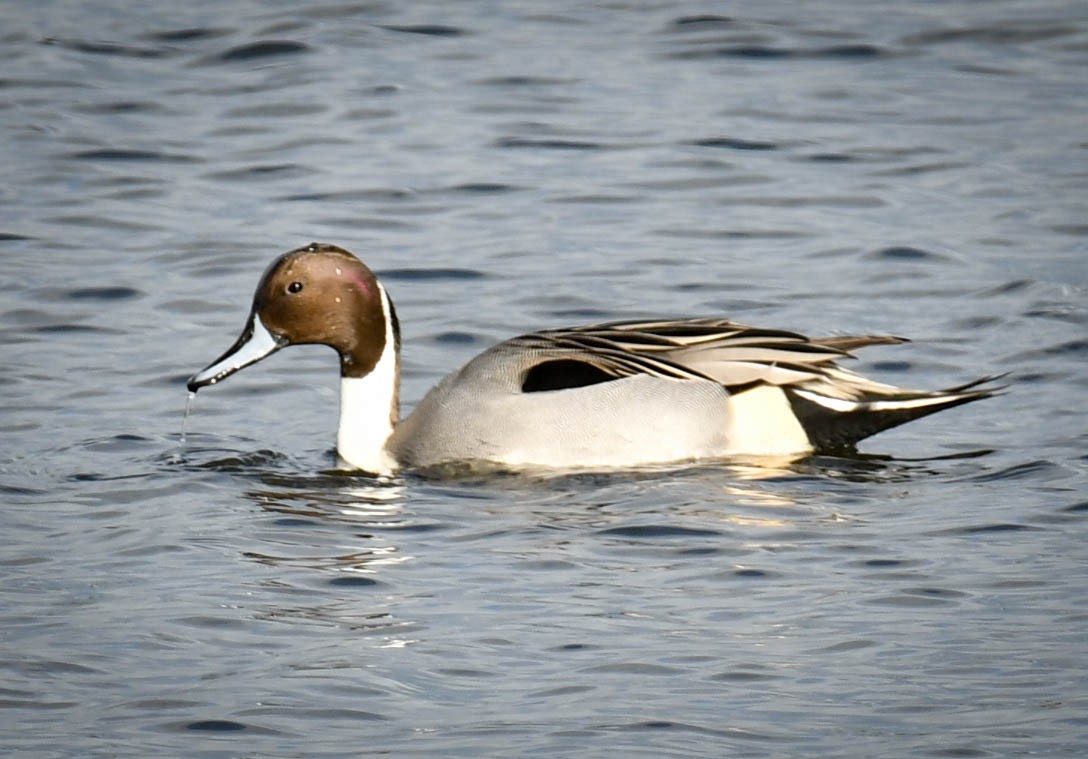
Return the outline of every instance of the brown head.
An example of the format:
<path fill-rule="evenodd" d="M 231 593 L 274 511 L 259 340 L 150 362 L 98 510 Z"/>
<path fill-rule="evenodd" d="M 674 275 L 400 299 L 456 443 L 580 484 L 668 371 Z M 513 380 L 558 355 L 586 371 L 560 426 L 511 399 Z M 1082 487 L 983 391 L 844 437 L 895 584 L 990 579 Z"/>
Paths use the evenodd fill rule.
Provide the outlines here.
<path fill-rule="evenodd" d="M 271 263 L 259 281 L 247 325 L 238 340 L 215 362 L 189 379 L 187 388 L 193 392 L 206 385 L 213 384 L 282 348 L 294 344 L 325 344 L 336 350 L 340 359 L 341 375 L 345 377 L 364 377 L 374 369 L 386 348 L 387 334 L 393 334 L 395 352 L 399 347 L 399 329 L 391 301 L 386 297 L 374 273 L 354 255 L 335 245 L 313 243 L 284 254 Z"/>

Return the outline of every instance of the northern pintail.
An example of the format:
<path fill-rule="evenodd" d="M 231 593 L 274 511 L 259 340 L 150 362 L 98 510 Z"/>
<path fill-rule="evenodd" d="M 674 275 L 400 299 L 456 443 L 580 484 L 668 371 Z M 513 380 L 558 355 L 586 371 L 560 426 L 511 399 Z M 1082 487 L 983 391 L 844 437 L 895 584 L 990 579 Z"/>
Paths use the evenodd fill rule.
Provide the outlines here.
<path fill-rule="evenodd" d="M 242 336 L 219 358 L 187 381 L 190 392 L 215 383 L 291 344 L 325 344 L 338 351 L 341 377 L 337 450 L 342 461 L 354 469 L 384 476 L 404 467 L 425 468 L 451 463 L 480 462 L 512 468 L 598 469 L 745 456 L 802 456 L 816 451 L 849 449 L 864 437 L 934 412 L 991 396 L 999 389 L 986 378 L 938 391 L 909 390 L 874 381 L 836 365 L 860 346 L 903 343 L 903 338 L 882 336 L 807 337 L 792 332 L 749 327 L 719 318 L 616 322 L 542 331 L 513 338 L 488 349 L 442 380 L 403 421 L 399 414 L 400 333 L 392 300 L 374 273 L 354 255 L 334 245 L 314 243 L 274 259 L 260 279 Z"/>

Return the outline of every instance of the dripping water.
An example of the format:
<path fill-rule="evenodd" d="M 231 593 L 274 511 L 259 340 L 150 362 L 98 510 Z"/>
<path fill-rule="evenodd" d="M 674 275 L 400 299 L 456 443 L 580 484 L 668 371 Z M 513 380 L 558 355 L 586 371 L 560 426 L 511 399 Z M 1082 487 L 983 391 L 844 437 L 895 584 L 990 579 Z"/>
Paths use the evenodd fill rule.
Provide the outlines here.
<path fill-rule="evenodd" d="M 196 395 L 195 391 L 188 391 L 186 401 L 181 427 L 180 438 L 181 445 L 185 446 L 187 442 L 187 428 L 189 419 L 191 415 L 193 405 Z"/>

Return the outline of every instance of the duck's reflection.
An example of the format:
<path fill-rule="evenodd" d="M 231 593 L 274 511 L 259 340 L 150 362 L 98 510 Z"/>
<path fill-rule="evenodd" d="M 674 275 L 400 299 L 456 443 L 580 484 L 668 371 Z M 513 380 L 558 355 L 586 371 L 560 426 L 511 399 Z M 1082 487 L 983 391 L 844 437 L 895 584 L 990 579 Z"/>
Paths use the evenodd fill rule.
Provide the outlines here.
<path fill-rule="evenodd" d="M 410 617 L 423 595 L 409 590 L 430 562 L 412 563 L 417 555 L 448 550 L 448 540 L 474 540 L 548 527 L 547 535 L 568 543 L 570 530 L 586 531 L 590 547 L 598 534 L 608 546 L 628 543 L 641 551 L 655 534 L 672 535 L 687 529 L 701 548 L 724 552 L 778 549 L 832 523 L 854 524 L 851 506 L 868 487 L 942 471 L 930 462 L 899 462 L 879 457 L 860 456 L 724 462 L 679 468 L 604 473 L 530 474 L 494 473 L 438 482 L 417 476 L 385 481 L 347 474 L 256 473 L 246 494 L 261 516 L 246 519 L 240 547 L 245 558 L 262 566 L 260 617 L 271 620 L 339 626 L 383 636 L 382 645 L 408 645 L 421 628 Z M 463 521 L 455 515 L 468 511 Z"/>
<path fill-rule="evenodd" d="M 405 488 L 402 482 L 391 480 L 378 480 L 368 481 L 361 478 L 340 478 L 330 475 L 313 478 L 295 477 L 266 478 L 264 483 L 272 487 L 251 490 L 247 494 L 256 504 L 266 511 L 304 517 L 323 518 L 379 525 L 387 521 L 394 525 L 399 525 L 403 516 Z"/>
<path fill-rule="evenodd" d="M 247 557 L 270 563 L 351 572 L 376 572 L 380 566 L 406 561 L 390 538 L 397 529 L 404 529 L 410 522 L 404 511 L 405 489 L 403 484 L 393 481 L 364 481 L 359 478 L 320 476 L 315 478 L 283 477 L 265 480 L 265 484 L 273 486 L 250 490 L 246 496 L 273 518 L 261 535 L 267 544 L 276 547 L 278 551 L 249 551 Z"/>
<path fill-rule="evenodd" d="M 263 583 L 262 597 L 278 597 L 257 612 L 258 617 L 269 621 L 337 626 L 386 637 L 384 645 L 406 645 L 413 640 L 407 633 L 416 627 L 415 623 L 396 617 L 381 575 L 391 567 L 412 561 L 396 542 L 397 532 L 418 526 L 405 509 L 405 489 L 403 483 L 337 475 L 310 476 L 273 476 L 262 478 L 261 486 L 247 491 L 247 496 L 267 517 L 254 523 L 249 550 L 241 552 L 246 559 L 271 568 Z"/>

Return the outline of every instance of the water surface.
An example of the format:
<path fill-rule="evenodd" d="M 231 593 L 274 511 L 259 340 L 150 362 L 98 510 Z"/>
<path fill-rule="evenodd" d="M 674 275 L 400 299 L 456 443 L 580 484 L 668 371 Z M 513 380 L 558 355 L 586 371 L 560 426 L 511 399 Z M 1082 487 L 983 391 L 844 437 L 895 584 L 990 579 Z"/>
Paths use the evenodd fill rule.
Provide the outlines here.
<path fill-rule="evenodd" d="M 1019 0 L 983 4 L 819 3 L 389 4 L 196 3 L 8 3 L 0 13 L 0 119 L 7 145 L 0 167 L 0 326 L 7 349 L 0 370 L 0 749 L 24 756 L 1008 756 L 1081 756 L 1088 752 L 1088 593 L 1085 589 L 1088 189 L 1085 130 L 1088 15 L 1074 3 Z M 713 314 L 812 334 L 895 333 L 915 342 L 865 351 L 857 368 L 896 384 L 932 388 L 1011 371 L 1011 392 L 874 437 L 857 460 L 816 457 L 779 470 L 731 465 L 553 478 L 501 475 L 444 481 L 408 476 L 387 484 L 331 471 L 337 388 L 333 355 L 325 348 L 293 348 L 199 396 L 181 441 L 185 377 L 220 354 L 241 329 L 256 278 L 274 255 L 317 239 L 357 252 L 383 276 L 404 325 L 404 400 L 410 408 L 439 377 L 496 340 L 539 327 L 636 316 Z"/>

